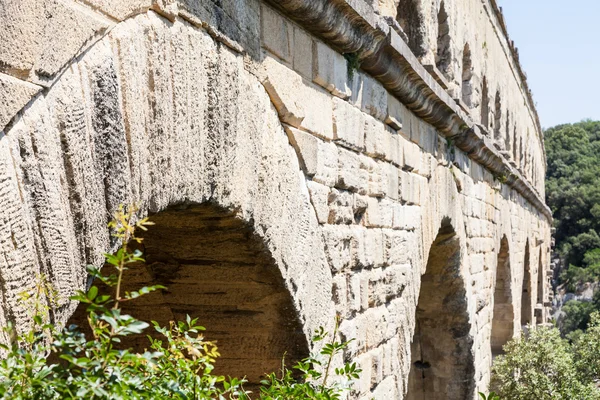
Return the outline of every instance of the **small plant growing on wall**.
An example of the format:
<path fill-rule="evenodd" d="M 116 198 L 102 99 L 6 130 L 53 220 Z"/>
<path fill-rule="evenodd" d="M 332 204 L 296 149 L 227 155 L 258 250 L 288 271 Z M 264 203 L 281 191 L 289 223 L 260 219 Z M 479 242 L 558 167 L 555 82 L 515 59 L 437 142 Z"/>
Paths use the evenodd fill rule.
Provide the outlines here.
<path fill-rule="evenodd" d="M 23 296 L 23 300 L 32 315 L 32 324 L 21 334 L 12 324 L 5 328 L 12 340 L 9 345 L 0 345 L 7 356 L 0 361 L 0 398 L 21 400 L 40 399 L 251 399 L 339 399 L 361 372 L 354 363 L 347 363 L 337 369 L 332 366 L 332 359 L 351 343 L 337 340 L 338 323 L 330 336 L 322 328 L 315 333 L 314 341 L 325 343 L 317 354 L 304 359 L 291 369 L 283 366 L 280 372 L 267 374 L 261 384 L 259 392 L 253 394 L 244 389 L 245 379 L 219 376 L 212 373 L 219 354 L 216 344 L 205 339 L 199 321 L 188 316 L 184 321 L 173 321 L 164 327 L 152 321 L 153 328 L 161 335 L 159 339 L 148 337 L 148 349 L 140 353 L 124 347 L 123 342 L 130 336 L 143 334 L 151 324 L 123 313 L 120 305 L 165 288 L 159 285 L 140 288 L 132 292 L 122 291 L 123 273 L 135 263 L 144 261 L 139 250 L 130 250 L 129 243 L 143 241 L 135 234 L 153 224 L 146 219 L 135 220 L 136 209 L 120 207 L 110 225 L 114 235 L 122 244 L 116 253 L 105 255 L 107 264 L 113 267 L 111 274 L 104 274 L 96 267 L 88 266 L 90 276 L 115 290 L 113 295 L 102 294 L 97 286 L 92 286 L 86 291 L 79 291 L 71 299 L 87 305 L 87 319 L 92 337 L 86 337 L 80 327 L 73 325 L 60 329 L 50 322 L 48 305 L 57 295 L 42 275 L 33 294 Z M 296 379 L 293 370 L 299 371 L 301 379 Z"/>

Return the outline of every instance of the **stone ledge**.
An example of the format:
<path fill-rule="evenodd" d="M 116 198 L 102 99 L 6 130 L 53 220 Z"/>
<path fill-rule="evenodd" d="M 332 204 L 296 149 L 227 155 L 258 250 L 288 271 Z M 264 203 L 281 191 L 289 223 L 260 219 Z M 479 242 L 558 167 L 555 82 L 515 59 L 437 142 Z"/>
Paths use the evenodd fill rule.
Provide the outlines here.
<path fill-rule="evenodd" d="M 363 70 L 378 80 L 390 92 L 415 114 L 438 129 L 443 135 L 453 140 L 458 148 L 468 154 L 470 158 L 484 165 L 488 170 L 522 195 L 549 220 L 553 219 L 551 211 L 529 182 L 513 167 L 505 161 L 501 154 L 494 148 L 493 144 L 473 121 L 460 109 L 456 103 L 429 72 L 420 63 L 399 35 L 387 25 L 381 24 L 363 7 L 359 7 L 360 1 L 339 0 L 335 1 L 315 0 L 264 0 L 341 53 L 357 53 L 362 62 L 361 66 Z"/>

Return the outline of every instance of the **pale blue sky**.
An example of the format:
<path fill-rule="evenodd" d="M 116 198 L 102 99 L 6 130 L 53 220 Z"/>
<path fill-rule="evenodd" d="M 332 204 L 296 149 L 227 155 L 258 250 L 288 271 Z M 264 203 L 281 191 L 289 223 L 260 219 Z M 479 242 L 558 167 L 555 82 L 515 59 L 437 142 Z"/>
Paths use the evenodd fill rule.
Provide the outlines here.
<path fill-rule="evenodd" d="M 588 118 L 600 120 L 600 0 L 498 0 L 504 14 L 509 34 L 519 49 L 521 63 L 528 76 L 529 85 L 532 90 L 543 128 L 547 128 L 558 124 L 576 122 Z"/>

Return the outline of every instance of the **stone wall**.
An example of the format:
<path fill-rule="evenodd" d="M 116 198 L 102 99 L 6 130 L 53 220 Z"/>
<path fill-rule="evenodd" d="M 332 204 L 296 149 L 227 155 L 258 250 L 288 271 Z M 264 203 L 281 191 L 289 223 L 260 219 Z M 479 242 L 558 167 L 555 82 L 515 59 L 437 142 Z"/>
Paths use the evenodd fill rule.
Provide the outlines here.
<path fill-rule="evenodd" d="M 86 285 L 85 263 L 102 264 L 101 252 L 114 250 L 106 224 L 119 203 L 139 203 L 142 215 L 166 216 L 175 207 L 211 204 L 242 220 L 271 275 L 281 277 L 295 311 L 307 340 L 318 325 L 331 327 L 335 313 L 341 317 L 341 334 L 355 339 L 345 357 L 356 360 L 364 370 L 351 398 L 413 398 L 420 389 L 432 398 L 444 398 L 427 383 L 442 382 L 454 355 L 462 354 L 463 385 L 442 388 L 457 398 L 472 398 L 489 383 L 491 361 L 501 341 L 521 333 L 521 322 L 545 322 L 549 289 L 550 213 L 543 200 L 544 152 L 535 110 L 494 4 L 483 1 L 444 1 L 442 12 L 438 3 L 294 0 L 276 1 L 97 1 L 79 2 L 47 0 L 42 8 L 34 2 L 0 1 L 0 37 L 8 44 L 0 52 L 0 122 L 3 128 L 0 138 L 0 250 L 0 322 L 26 323 L 27 315 L 17 296 L 22 290 L 32 290 L 36 273 L 46 273 L 61 294 L 62 303 L 52 314 L 57 322 L 65 322 L 76 309 L 67 296 Z M 442 332 L 461 332 L 437 349 L 421 332 L 420 324 Z M 494 324 L 512 318 L 512 332 L 492 333 Z M 190 274 L 189 285 L 199 285 L 200 275 Z M 194 313 L 193 295 L 184 310 Z M 410 378 L 417 367 L 421 381 Z M 484 80 L 489 104 L 482 97 Z M 502 307 L 496 307 L 494 297 L 502 298 Z"/>

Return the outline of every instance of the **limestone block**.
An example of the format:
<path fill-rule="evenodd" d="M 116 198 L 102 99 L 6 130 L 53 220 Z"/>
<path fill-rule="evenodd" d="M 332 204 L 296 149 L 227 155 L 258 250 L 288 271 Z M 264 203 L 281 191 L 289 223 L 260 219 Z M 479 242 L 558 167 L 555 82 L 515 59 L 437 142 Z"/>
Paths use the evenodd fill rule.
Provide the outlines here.
<path fill-rule="evenodd" d="M 413 231 L 419 227 L 421 220 L 421 209 L 419 206 L 411 205 L 404 205 L 406 206 L 394 207 L 394 226 L 396 226 L 403 230 Z"/>
<path fill-rule="evenodd" d="M 344 57 L 330 48 L 322 42 L 315 41 L 313 47 L 313 81 L 327 90 L 335 96 L 345 99 L 351 95 L 351 91 L 348 85 L 347 63 Z"/>
<path fill-rule="evenodd" d="M 356 388 L 360 394 L 365 394 L 370 393 L 371 381 L 371 357 L 369 353 L 364 353 L 359 356 L 356 360 L 357 365 L 362 369 L 359 379 L 355 384 Z M 361 320 L 359 324 L 367 323 Z"/>
<path fill-rule="evenodd" d="M 408 111 L 402 103 L 396 98 L 392 95 L 388 93 L 387 102 L 387 115 L 385 119 L 385 123 L 393 129 L 397 131 L 402 129 L 402 122 L 404 118 L 404 115 L 408 113 Z"/>
<path fill-rule="evenodd" d="M 421 154 L 422 152 L 418 145 L 409 141 L 404 141 L 403 148 L 404 168 L 417 173 L 419 172 L 421 165 Z"/>
<path fill-rule="evenodd" d="M 259 0 L 231 0 L 209 1 L 187 0 L 157 0 L 164 3 L 176 2 L 178 14 L 190 21 L 197 26 L 202 26 L 220 41 L 239 52 L 243 51 L 255 58 L 259 58 L 261 41 L 261 4 Z M 173 12 L 170 5 L 160 6 L 162 14 L 168 8 L 167 12 Z"/>
<path fill-rule="evenodd" d="M 296 71 L 304 77 L 310 80 L 313 76 L 313 40 L 307 33 L 298 27 L 294 27 L 293 33 L 294 35 L 293 46 L 292 50 L 293 66 L 294 70 Z"/>
<path fill-rule="evenodd" d="M 390 141 L 389 150 L 386 155 L 386 159 L 391 162 L 395 165 L 401 168 L 404 166 L 404 159 L 403 140 L 399 134 L 394 133 L 389 135 Z"/>
<path fill-rule="evenodd" d="M 366 174 L 368 181 L 368 195 L 375 197 L 384 197 L 386 194 L 386 182 L 385 171 L 381 167 L 379 163 L 372 159 L 361 155 L 361 172 L 364 172 Z"/>
<path fill-rule="evenodd" d="M 367 75 L 360 73 L 356 73 L 353 79 L 352 86 L 352 94 L 350 98 L 350 102 L 361 109 L 365 112 L 382 121 L 386 119 L 388 112 L 387 107 L 388 93 L 384 87 L 379 82 Z"/>
<path fill-rule="evenodd" d="M 293 30 L 292 26 L 278 13 L 266 5 L 261 5 L 261 33 L 262 45 L 268 50 L 281 59 L 287 62 L 292 62 L 291 41 Z"/>
<path fill-rule="evenodd" d="M 20 110 L 41 90 L 40 86 L 34 85 L 20 80 L 4 74 L 0 74 L 0 130 L 4 129 L 4 128 L 16 114 Z"/>
<path fill-rule="evenodd" d="M 334 139 L 340 144 L 345 147 L 359 151 L 364 148 L 365 140 L 365 125 L 364 116 L 361 111 L 346 101 L 338 98 L 333 98 L 333 127 Z"/>
<path fill-rule="evenodd" d="M 345 191 L 341 191 L 334 189 L 329 192 L 328 201 L 329 209 L 328 224 L 352 224 L 354 221 L 354 216 L 353 209 L 354 199 L 352 193 Z"/>
<path fill-rule="evenodd" d="M 29 70 L 33 67 L 39 42 L 39 31 L 43 28 L 44 8 L 38 0 L 24 0 L 20 1 L 4 0 L 0 2 L 0 38 L 2 38 L 2 44 L 0 47 L 0 70 L 22 78 L 27 78 Z"/>
<path fill-rule="evenodd" d="M 39 39 L 39 47 L 35 59 L 34 68 L 37 74 L 43 77 L 51 77 L 70 61 L 75 55 L 79 53 L 86 42 L 96 35 L 104 31 L 109 26 L 109 21 L 102 19 L 97 15 L 91 13 L 84 8 L 74 4 L 68 4 L 55 0 L 46 0 L 45 5 L 45 11 L 46 19 L 43 23 L 43 30 Z"/>
<path fill-rule="evenodd" d="M 345 316 L 348 311 L 348 283 L 346 275 L 347 274 L 341 273 L 334 275 L 332 282 L 332 295 L 336 308 L 336 310 L 340 315 Z"/>
<path fill-rule="evenodd" d="M 160 1 L 154 0 L 86 0 L 93 7 L 101 10 L 105 13 L 120 21 L 121 21 L 130 16 L 144 11 L 149 9 L 154 5 L 159 6 Z"/>
<path fill-rule="evenodd" d="M 350 266 L 352 261 L 350 249 L 352 237 L 350 228 L 346 226 L 323 225 L 322 231 L 326 255 L 332 271 L 333 273 L 348 269 Z"/>
<path fill-rule="evenodd" d="M 396 389 L 396 380 L 394 376 L 388 376 L 376 386 L 369 398 L 380 399 L 392 399 L 399 398 Z"/>
<path fill-rule="evenodd" d="M 332 124 L 333 114 L 331 97 L 325 93 L 304 83 L 300 75 L 271 57 L 267 57 L 263 62 L 264 76 L 262 82 L 282 121 L 296 128 L 302 127 L 319 136 L 331 140 L 333 139 L 333 128 Z"/>
<path fill-rule="evenodd" d="M 399 188 L 399 172 L 397 168 L 393 165 L 389 163 L 382 162 L 378 163 L 378 164 L 383 172 L 384 182 L 386 183 L 385 187 L 386 195 L 389 199 L 398 200 Z"/>
<path fill-rule="evenodd" d="M 361 164 L 361 160 L 358 154 L 338 147 L 338 178 L 336 183 L 336 187 L 349 190 L 356 191 L 363 186 L 360 174 Z"/>
<path fill-rule="evenodd" d="M 383 240 L 383 234 L 381 229 L 367 229 L 364 231 L 365 247 L 365 256 L 367 260 L 367 265 L 372 265 L 376 268 L 381 267 L 384 263 Z"/>
<path fill-rule="evenodd" d="M 426 179 L 415 174 L 403 171 L 399 171 L 399 176 L 400 186 L 399 191 L 401 195 L 401 199 L 408 204 L 420 204 L 421 200 L 420 195 L 421 188 L 420 184 L 421 180 L 426 182 Z"/>
<path fill-rule="evenodd" d="M 299 160 L 304 173 L 309 177 L 313 176 L 317 173 L 319 139 L 312 135 L 285 124 L 284 128 L 292 145 L 298 154 Z"/>
<path fill-rule="evenodd" d="M 370 156 L 376 158 L 384 158 L 392 146 L 391 142 L 391 136 L 386 134 L 387 132 L 383 123 L 370 116 L 365 116 L 365 153 Z"/>
<path fill-rule="evenodd" d="M 315 211 L 318 222 L 321 224 L 327 223 L 329 215 L 329 209 L 328 200 L 330 188 L 329 187 L 314 181 L 308 180 L 307 184 L 310 196 L 311 202 Z"/>
<path fill-rule="evenodd" d="M 361 278 L 360 274 L 353 274 L 350 278 L 348 302 L 349 304 L 349 309 L 354 312 L 360 311 L 362 307 L 361 298 Z M 360 321 L 359 324 L 359 328 L 362 332 L 367 328 L 363 326 L 360 326 Z M 364 338 L 364 335 L 361 336 L 359 332 L 358 336 L 354 336 L 357 338 Z M 359 341 L 362 339 L 358 339 Z"/>
<path fill-rule="evenodd" d="M 394 203 L 386 199 L 370 197 L 368 199 L 368 206 L 365 215 L 365 226 L 373 228 L 391 228 L 393 223 L 394 215 Z"/>
<path fill-rule="evenodd" d="M 469 257 L 470 268 L 471 274 L 476 274 L 481 272 L 484 270 L 485 260 L 484 254 L 478 253 L 476 254 L 470 254 Z"/>
<path fill-rule="evenodd" d="M 338 149 L 336 145 L 330 142 L 319 141 L 318 145 L 317 164 L 316 173 L 313 179 L 314 180 L 328 186 L 333 187 L 338 179 Z"/>

